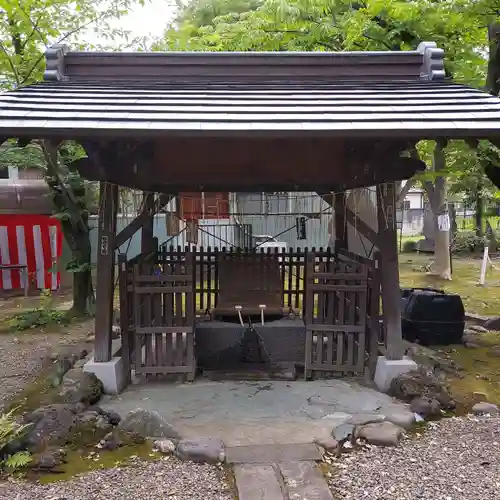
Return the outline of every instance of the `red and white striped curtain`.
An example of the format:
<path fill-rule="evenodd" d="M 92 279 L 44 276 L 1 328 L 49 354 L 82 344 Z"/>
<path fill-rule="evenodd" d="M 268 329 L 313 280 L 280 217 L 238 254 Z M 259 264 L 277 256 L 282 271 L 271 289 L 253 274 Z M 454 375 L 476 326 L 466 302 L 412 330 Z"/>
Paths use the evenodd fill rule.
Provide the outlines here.
<path fill-rule="evenodd" d="M 59 220 L 50 216 L 38 215 L 0 215 L 0 264 L 5 265 L 27 265 L 30 283 L 38 289 L 46 289 L 57 290 L 60 284 L 60 275 L 56 270 L 56 263 L 62 252 L 62 232 Z M 0 275 L 0 289 L 9 290 L 22 288 L 21 272 L 17 270 L 1 270 Z"/>

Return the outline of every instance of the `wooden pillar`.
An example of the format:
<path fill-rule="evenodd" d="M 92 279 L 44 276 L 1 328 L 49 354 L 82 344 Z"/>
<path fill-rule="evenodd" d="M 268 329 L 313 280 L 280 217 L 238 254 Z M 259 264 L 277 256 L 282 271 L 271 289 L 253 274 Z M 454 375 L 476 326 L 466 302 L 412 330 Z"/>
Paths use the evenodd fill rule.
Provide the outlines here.
<path fill-rule="evenodd" d="M 114 241 L 116 233 L 116 223 L 118 203 L 118 186 L 101 181 L 100 188 L 98 238 L 97 273 L 96 292 L 95 340 L 94 361 L 99 362 L 106 362 L 111 360 L 112 323 L 113 313 L 113 302 L 115 283 L 115 260 Z"/>
<path fill-rule="evenodd" d="M 335 250 L 337 251 L 340 249 L 348 249 L 347 234 L 346 211 L 346 201 L 347 203 L 345 192 L 335 194 L 334 202 L 335 224 Z"/>
<path fill-rule="evenodd" d="M 120 320 L 121 338 L 121 350 L 123 362 L 124 377 L 128 385 L 131 383 L 131 366 L 130 362 L 133 346 L 131 340 L 131 333 L 129 330 L 129 310 L 130 306 L 127 288 L 128 271 L 127 266 L 127 254 L 119 254 L 118 257 L 119 293 L 120 303 L 120 312 L 119 316 Z"/>
<path fill-rule="evenodd" d="M 381 288 L 383 311 L 383 316 L 386 338 L 386 358 L 393 360 L 402 359 L 403 352 L 402 345 L 401 308 L 397 239 L 395 185 L 393 182 L 382 184 L 377 186 L 378 243 L 381 256 Z"/>
<path fill-rule="evenodd" d="M 147 213 L 147 217 L 145 220 L 141 230 L 141 253 L 149 254 L 156 250 L 155 246 L 154 233 L 154 224 L 155 202 L 154 193 L 144 193 L 143 198 L 143 213 Z"/>

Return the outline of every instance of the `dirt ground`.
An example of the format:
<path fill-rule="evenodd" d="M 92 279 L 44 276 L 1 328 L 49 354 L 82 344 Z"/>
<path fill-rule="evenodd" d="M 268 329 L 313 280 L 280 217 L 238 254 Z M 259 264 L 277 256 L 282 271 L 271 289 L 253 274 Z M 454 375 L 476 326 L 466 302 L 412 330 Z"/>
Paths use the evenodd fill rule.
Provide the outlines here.
<path fill-rule="evenodd" d="M 11 330 L 8 325 L 8 317 L 23 310 L 39 307 L 40 298 L 36 296 L 7 298 L 0 299 L 0 409 L 13 396 L 35 380 L 48 356 L 67 345 L 88 341 L 93 332 L 93 320 L 57 327 L 48 328 L 44 330 L 39 328 L 18 332 Z M 71 304 L 71 294 L 64 293 L 54 296 L 54 307 L 68 309 Z"/>

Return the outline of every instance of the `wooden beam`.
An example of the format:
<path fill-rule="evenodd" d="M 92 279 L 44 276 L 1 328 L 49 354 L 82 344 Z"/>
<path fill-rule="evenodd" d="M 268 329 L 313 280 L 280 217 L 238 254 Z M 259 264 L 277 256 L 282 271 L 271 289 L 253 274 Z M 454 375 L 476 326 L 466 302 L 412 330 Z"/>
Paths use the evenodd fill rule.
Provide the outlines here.
<path fill-rule="evenodd" d="M 335 231 L 335 249 L 348 249 L 347 232 L 347 223 L 345 215 L 346 209 L 346 196 L 345 192 L 341 193 L 336 193 L 334 203 Z"/>
<path fill-rule="evenodd" d="M 116 224 L 118 205 L 118 185 L 100 182 L 100 193 L 99 210 L 97 272 L 96 295 L 95 338 L 94 361 L 99 362 L 106 362 L 111 360 L 112 325 L 115 269 L 115 246 L 114 241 L 116 233 Z"/>
<path fill-rule="evenodd" d="M 377 204 L 378 234 L 381 265 L 381 285 L 383 312 L 386 340 L 386 357 L 391 360 L 402 359 L 403 354 L 402 341 L 401 312 L 401 305 L 397 240 L 396 213 L 395 183 L 386 183 L 377 186 Z"/>
<path fill-rule="evenodd" d="M 380 248 L 379 242 L 380 238 L 379 239 L 380 234 L 379 234 L 374 230 L 349 208 L 347 206 L 345 213 L 347 222 L 351 225 L 364 237 L 378 248 Z"/>
<path fill-rule="evenodd" d="M 126 254 L 118 254 L 118 261 L 119 287 L 120 310 L 119 319 L 120 317 L 121 344 L 121 351 L 123 364 L 124 376 L 127 384 L 131 384 L 131 365 L 130 360 L 133 346 L 131 341 L 133 333 L 129 331 L 129 323 L 128 310 L 129 306 L 128 302 L 127 283 L 128 275 L 127 266 L 127 258 Z"/>
<path fill-rule="evenodd" d="M 374 230 L 346 206 L 345 207 L 344 213 L 345 215 L 345 220 L 359 231 L 359 233 L 367 239 L 379 249 L 378 241 L 379 237 L 376 231 Z M 327 193 L 319 191 L 316 193 L 327 203 L 332 207 L 335 203 L 335 194 L 331 192 Z"/>
<path fill-rule="evenodd" d="M 154 193 L 143 193 L 143 222 L 141 230 L 141 253 L 150 255 L 155 249 L 153 248 L 154 242 L 154 225 L 155 203 Z"/>
<path fill-rule="evenodd" d="M 123 245 L 126 241 L 132 237 L 138 230 L 142 228 L 147 221 L 149 216 L 149 207 L 146 211 L 146 206 L 144 206 L 140 214 L 116 235 L 114 243 L 116 249 Z M 160 194 L 154 202 L 153 211 L 153 215 L 155 214 L 172 200 L 173 196 L 165 194 Z"/>

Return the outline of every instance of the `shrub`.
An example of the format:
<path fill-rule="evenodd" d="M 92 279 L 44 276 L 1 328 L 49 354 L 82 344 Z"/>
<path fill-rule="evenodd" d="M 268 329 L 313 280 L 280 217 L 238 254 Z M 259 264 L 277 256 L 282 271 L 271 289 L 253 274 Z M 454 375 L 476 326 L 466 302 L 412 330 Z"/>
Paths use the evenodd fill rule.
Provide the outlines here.
<path fill-rule="evenodd" d="M 65 324 L 69 322 L 68 317 L 66 312 L 51 308 L 51 294 L 50 290 L 44 290 L 41 295 L 40 300 L 40 306 L 37 308 L 23 311 L 14 315 L 9 318 L 9 327 L 17 331 L 23 331 L 31 328 L 42 327 L 50 325 Z"/>
<path fill-rule="evenodd" d="M 485 241 L 484 237 L 478 237 L 474 232 L 470 231 L 466 231 L 457 233 L 452 244 L 452 251 L 455 253 L 471 253 L 480 252 L 484 249 Z"/>
<path fill-rule="evenodd" d="M 15 409 L 11 411 L 0 415 L 0 468 L 5 471 L 12 472 L 27 466 L 31 461 L 31 454 L 27 451 L 22 451 L 10 452 L 9 449 L 14 449 L 13 444 L 23 436 L 28 427 L 27 425 L 22 425 L 16 421 L 14 414 Z"/>
<path fill-rule="evenodd" d="M 413 240 L 408 240 L 403 243 L 403 252 L 405 253 L 409 253 L 416 252 L 417 250 L 417 242 Z"/>

